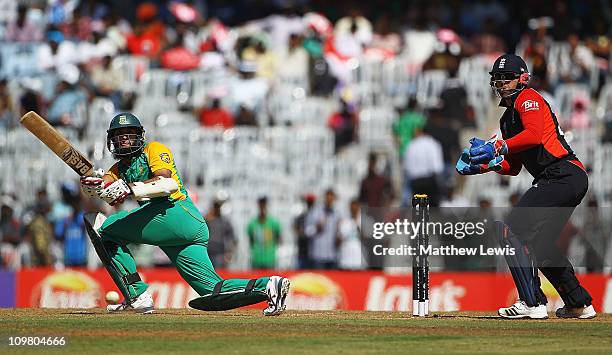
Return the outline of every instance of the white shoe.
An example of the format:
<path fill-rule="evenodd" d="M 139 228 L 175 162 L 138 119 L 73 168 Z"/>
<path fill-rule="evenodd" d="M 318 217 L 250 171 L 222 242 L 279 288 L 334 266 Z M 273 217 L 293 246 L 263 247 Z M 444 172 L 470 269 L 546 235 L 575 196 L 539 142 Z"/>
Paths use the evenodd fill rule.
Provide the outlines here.
<path fill-rule="evenodd" d="M 290 286 L 290 280 L 286 278 L 278 276 L 271 276 L 267 284 L 266 289 L 266 293 L 269 298 L 268 303 L 268 307 L 262 311 L 265 316 L 274 316 L 278 315 L 284 311 L 286 307 L 286 299 L 289 292 Z"/>
<path fill-rule="evenodd" d="M 154 303 L 151 294 L 147 291 L 138 296 L 130 305 L 124 300 L 122 303 L 113 305 L 107 305 L 107 312 L 111 313 L 116 312 L 131 310 L 133 310 L 137 313 L 150 314 L 154 312 Z"/>
<path fill-rule="evenodd" d="M 547 319 L 548 317 L 546 305 L 539 305 L 531 307 L 527 305 L 524 301 L 520 300 L 511 306 L 506 308 L 499 308 L 498 313 L 502 318 L 515 319 L 527 318 L 536 319 Z"/>
<path fill-rule="evenodd" d="M 556 316 L 559 318 L 567 318 L 590 319 L 596 317 L 596 312 L 593 306 L 589 304 L 589 306 L 574 308 L 563 307 L 556 310 Z"/>

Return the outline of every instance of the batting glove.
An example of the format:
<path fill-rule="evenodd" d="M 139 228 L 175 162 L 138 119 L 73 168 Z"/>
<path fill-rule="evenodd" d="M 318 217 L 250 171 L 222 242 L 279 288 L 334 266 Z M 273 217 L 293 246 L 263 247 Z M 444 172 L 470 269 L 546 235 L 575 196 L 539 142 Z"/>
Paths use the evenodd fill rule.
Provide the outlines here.
<path fill-rule="evenodd" d="M 97 169 L 99 170 L 95 170 L 91 176 L 81 176 L 80 180 L 81 188 L 85 195 L 92 198 L 99 197 L 101 192 L 104 188 L 104 182 L 102 178 L 105 172 L 101 169 Z"/>
<path fill-rule="evenodd" d="M 106 187 L 101 191 L 100 196 L 101 199 L 113 206 L 123 203 L 125 199 L 131 192 L 130 188 L 124 180 L 120 179 L 106 185 Z"/>
<path fill-rule="evenodd" d="M 104 182 L 102 178 L 95 177 L 91 176 L 82 176 L 80 179 L 81 188 L 84 194 L 89 197 L 93 198 L 95 197 L 99 197 L 101 192 L 104 188 Z"/>

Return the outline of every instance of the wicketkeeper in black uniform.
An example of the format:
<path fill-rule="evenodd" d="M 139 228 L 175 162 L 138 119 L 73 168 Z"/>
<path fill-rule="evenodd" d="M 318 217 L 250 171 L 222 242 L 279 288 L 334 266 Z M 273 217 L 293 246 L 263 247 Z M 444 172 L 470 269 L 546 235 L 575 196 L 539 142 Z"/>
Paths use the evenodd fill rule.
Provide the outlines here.
<path fill-rule="evenodd" d="M 519 293 L 519 301 L 510 307 L 498 309 L 499 316 L 506 318 L 547 318 L 546 297 L 540 287 L 538 268 L 557 290 L 565 305 L 556 311 L 556 316 L 562 318 L 592 318 L 596 315 L 590 294 L 581 286 L 567 257 L 556 247 L 555 243 L 576 206 L 581 202 L 588 189 L 588 177 L 585 169 L 564 138 L 556 117 L 546 100 L 536 91 L 527 87 L 530 75 L 523 59 L 513 54 L 505 54 L 496 60 L 492 69 L 490 85 L 501 99 L 500 106 L 507 107 L 500 120 L 502 139 L 495 137 L 487 141 L 476 138 L 470 140 L 471 148 L 465 150 L 457 164 L 459 174 L 470 175 L 494 171 L 500 174 L 517 176 L 523 165 L 534 178 L 533 185 L 525 193 L 504 222 L 496 222 L 496 234 L 501 245 L 513 247 L 516 255 L 507 255 L 506 259 Z"/>

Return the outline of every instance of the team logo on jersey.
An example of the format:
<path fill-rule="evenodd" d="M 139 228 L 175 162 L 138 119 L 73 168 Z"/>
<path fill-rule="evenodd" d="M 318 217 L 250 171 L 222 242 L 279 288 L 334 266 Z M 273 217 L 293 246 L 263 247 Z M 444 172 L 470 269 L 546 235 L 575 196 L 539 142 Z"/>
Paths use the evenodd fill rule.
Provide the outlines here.
<path fill-rule="evenodd" d="M 531 100 L 527 100 L 522 103 L 523 111 L 524 112 L 526 112 L 534 110 L 539 110 L 539 104 L 537 101 Z"/>
<path fill-rule="evenodd" d="M 123 115 L 119 117 L 119 121 L 117 122 L 121 125 L 125 125 L 128 124 L 127 116 Z"/>
<path fill-rule="evenodd" d="M 161 160 L 164 162 L 169 164 L 170 163 L 170 159 L 169 154 L 164 152 L 159 155 Z"/>

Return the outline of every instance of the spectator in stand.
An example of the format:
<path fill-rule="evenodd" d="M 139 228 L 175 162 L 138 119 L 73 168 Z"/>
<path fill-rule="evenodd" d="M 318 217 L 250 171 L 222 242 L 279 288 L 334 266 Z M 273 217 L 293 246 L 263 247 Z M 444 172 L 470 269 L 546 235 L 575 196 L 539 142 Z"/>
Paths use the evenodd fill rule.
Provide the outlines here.
<path fill-rule="evenodd" d="M 213 202 L 211 208 L 205 217 L 206 223 L 208 226 L 210 238 L 208 242 L 208 254 L 215 268 L 225 268 L 229 266 L 233 257 L 237 243 L 232 224 L 229 219 L 222 215 L 222 206 L 225 200 L 216 196 Z"/>
<path fill-rule="evenodd" d="M 184 42 L 184 38 L 182 33 L 177 33 L 175 40 L 170 45 L 168 49 L 164 50 L 161 54 L 161 64 L 162 68 L 173 70 L 182 71 L 194 70 L 198 68 L 200 64 L 200 57 L 185 47 Z"/>
<path fill-rule="evenodd" d="M 594 33 L 586 39 L 586 45 L 593 53 L 595 65 L 598 67 L 599 75 L 598 90 L 605 84 L 607 75 L 612 67 L 610 64 L 610 55 L 612 52 L 612 41 L 609 33 L 608 26 L 603 15 L 601 14 L 597 14 L 594 20 L 593 29 L 594 27 Z M 599 90 L 595 91 L 598 95 Z"/>
<path fill-rule="evenodd" d="M 49 5 L 47 6 L 45 15 L 51 25 L 61 25 L 67 22 L 68 19 L 72 18 L 73 14 L 77 4 L 75 2 L 67 1 L 48 1 Z"/>
<path fill-rule="evenodd" d="M 548 64 L 547 53 L 550 47 L 552 40 L 548 34 L 548 30 L 553 24 L 553 20 L 548 17 L 543 17 L 539 18 L 533 18 L 528 20 L 529 31 L 521 40 L 517 47 L 517 52 L 522 53 L 522 56 L 526 61 L 531 63 L 530 68 L 531 79 L 530 84 L 535 80 L 543 81 L 548 79 Z"/>
<path fill-rule="evenodd" d="M 21 235 L 21 223 L 14 215 L 14 210 L 13 206 L 17 205 L 17 201 L 14 197 L 7 195 L 0 197 L 0 267 L 14 270 L 19 269 L 23 265 L 22 254 L 23 245 Z"/>
<path fill-rule="evenodd" d="M 400 159 L 403 157 L 406 148 L 412 139 L 417 128 L 425 126 L 426 118 L 417 109 L 417 101 L 415 96 L 411 96 L 408 100 L 408 102 L 402 113 L 398 116 L 398 120 L 393 123 L 392 129 L 395 141 L 399 148 L 398 148 Z"/>
<path fill-rule="evenodd" d="M 387 59 L 395 57 L 401 50 L 401 46 L 402 44 L 400 35 L 392 30 L 392 26 L 389 15 L 383 14 L 378 19 L 375 24 L 375 32 L 372 41 L 366 50 L 366 56 L 374 58 Z"/>
<path fill-rule="evenodd" d="M 49 214 L 49 220 L 53 223 L 58 223 L 59 221 L 69 217 L 72 213 L 72 200 L 76 198 L 80 192 L 78 185 L 72 181 L 68 181 L 61 184 L 60 189 L 60 194 L 61 198 L 54 201 L 52 204 L 51 210 Z"/>
<path fill-rule="evenodd" d="M 349 216 L 339 221 L 337 238 L 338 250 L 338 268 L 346 270 L 357 270 L 364 269 L 366 265 L 362 248 L 362 241 L 360 205 L 358 199 L 353 199 L 349 205 Z"/>
<path fill-rule="evenodd" d="M 439 206 L 440 197 L 439 176 L 444 169 L 443 149 L 439 142 L 421 129 L 417 129 L 414 138 L 406 149 L 403 164 L 405 175 L 409 180 L 411 188 L 413 194 L 426 194 L 429 196 L 430 206 L 435 207 Z"/>
<path fill-rule="evenodd" d="M 70 200 L 71 208 L 71 214 L 67 217 L 59 221 L 55 225 L 54 230 L 55 238 L 63 244 L 63 265 L 68 266 L 87 266 L 88 247 L 89 239 L 85 231 L 85 227 L 83 217 L 85 212 L 82 206 L 82 199 L 80 195 Z"/>
<path fill-rule="evenodd" d="M 277 69 L 279 77 L 287 79 L 300 79 L 304 80 L 308 78 L 309 70 L 308 64 L 309 62 L 308 52 L 302 47 L 302 38 L 297 34 L 291 34 L 288 41 L 287 48 L 280 51 L 278 55 L 280 61 L 278 62 L 283 64 Z"/>
<path fill-rule="evenodd" d="M 222 70 L 225 68 L 227 60 L 223 53 L 222 53 L 218 47 L 217 42 L 213 40 L 210 43 L 210 47 L 201 53 L 201 57 L 200 68 L 203 70 Z"/>
<path fill-rule="evenodd" d="M 166 31 L 164 23 L 160 19 L 160 13 L 158 5 L 151 1 L 146 1 L 137 6 L 136 13 L 136 21 L 141 22 L 144 26 L 143 31 L 148 35 L 159 38 L 162 43 L 162 48 L 165 41 L 165 31 Z"/>
<path fill-rule="evenodd" d="M 0 80 L 0 127 L 8 128 L 12 128 L 16 124 L 16 120 L 14 118 L 14 112 L 12 102 L 8 91 L 7 82 L 6 78 L 5 79 Z"/>
<path fill-rule="evenodd" d="M 367 34 L 368 30 L 363 26 L 364 22 L 359 21 L 360 18 L 349 17 L 351 18 L 345 18 L 349 27 L 341 26 L 337 28 L 333 36 L 329 37 L 324 44 L 324 48 L 325 58 L 329 67 L 330 73 L 342 83 L 350 83 L 352 79 L 351 76 L 351 71 L 364 51 L 365 44 L 371 42 L 371 24 L 369 30 L 369 35 Z M 339 20 L 340 25 L 343 19 Z"/>
<path fill-rule="evenodd" d="M 325 193 L 325 199 L 323 204 L 316 208 L 313 214 L 313 219 L 315 228 L 306 231 L 310 234 L 311 241 L 310 248 L 310 257 L 314 269 L 333 269 L 337 267 L 337 250 L 336 245 L 338 224 L 340 217 L 334 206 L 336 198 L 336 194 L 332 189 L 328 189 Z"/>
<path fill-rule="evenodd" d="M 572 108 L 571 113 L 569 119 L 569 126 L 573 129 L 580 130 L 584 130 L 590 126 L 590 116 L 589 111 L 590 99 L 588 95 L 583 93 L 577 93 L 572 100 Z"/>
<path fill-rule="evenodd" d="M 119 17 L 116 12 L 110 11 L 102 17 L 102 27 L 104 32 L 104 36 L 100 41 L 107 43 L 118 51 L 124 52 L 126 51 L 127 43 L 126 35 L 131 32 L 131 27 L 127 21 Z"/>
<path fill-rule="evenodd" d="M 434 52 L 437 42 L 437 38 L 435 33 L 428 24 L 428 19 L 415 4 L 408 12 L 408 23 L 414 26 L 404 31 L 404 40 L 405 46 L 404 51 L 408 64 L 408 72 L 412 74 L 418 73 L 426 61 Z"/>
<path fill-rule="evenodd" d="M 19 97 L 20 111 L 20 117 L 27 112 L 32 111 L 38 112 L 44 114 L 45 107 L 45 103 L 43 98 L 40 92 L 41 88 L 37 81 L 31 80 L 26 80 L 22 84 L 24 90 L 23 94 Z"/>
<path fill-rule="evenodd" d="M 440 175 L 440 186 L 446 191 L 452 187 L 453 181 L 456 175 L 455 170 L 456 157 L 459 156 L 460 150 L 458 131 L 451 126 L 451 122 L 445 118 L 443 111 L 439 109 L 430 110 L 428 122 L 424 129 L 432 137 L 441 145 L 443 154 L 444 166 L 443 172 Z"/>
<path fill-rule="evenodd" d="M 299 10 L 294 6 L 298 4 L 294 2 L 282 2 L 279 9 L 272 14 L 263 18 L 257 20 L 251 21 L 247 24 L 248 28 L 252 29 L 260 33 L 264 32 L 268 34 L 270 48 L 276 50 L 282 47 L 286 44 L 289 37 L 292 33 L 301 33 L 304 31 L 305 21 L 299 14 Z"/>
<path fill-rule="evenodd" d="M 204 127 L 222 127 L 228 129 L 234 127 L 234 120 L 232 116 L 228 111 L 221 107 L 221 99 L 217 97 L 212 98 L 210 107 L 204 108 L 198 110 L 197 115 L 199 119 L 200 124 Z"/>
<path fill-rule="evenodd" d="M 371 21 L 364 17 L 358 9 L 353 8 L 349 11 L 349 15 L 342 18 L 337 21 L 334 30 L 336 36 L 343 36 L 354 37 L 361 48 L 363 48 L 369 44 L 372 40 L 373 33 Z"/>
<path fill-rule="evenodd" d="M 542 80 L 548 80 L 548 62 L 546 53 L 547 49 L 545 44 L 541 42 L 536 42 L 532 44 L 532 46 L 527 48 L 525 56 L 527 61 L 528 60 L 532 63 L 532 67 L 533 77 Z"/>
<path fill-rule="evenodd" d="M 368 159 L 368 165 L 367 174 L 361 182 L 358 201 L 360 202 L 369 208 L 384 208 L 389 206 L 394 198 L 394 193 L 391 181 L 388 177 L 378 173 L 377 170 L 377 156 L 375 152 L 370 152 Z"/>
<path fill-rule="evenodd" d="M 438 30 L 436 34 L 437 42 L 435 50 L 423 65 L 423 70 L 444 70 L 450 72 L 458 72 L 459 64 L 462 58 L 462 42 L 460 37 L 452 30 L 447 28 L 443 28 Z"/>
<path fill-rule="evenodd" d="M 568 35 L 567 40 L 570 47 L 569 57 L 562 57 L 559 67 L 560 80 L 564 83 L 576 83 L 589 84 L 591 71 L 595 64 L 593 55 L 590 49 L 581 43 L 581 39 L 577 33 L 573 32 Z"/>
<path fill-rule="evenodd" d="M 468 101 L 468 95 L 463 83 L 457 77 L 457 68 L 449 69 L 449 77 L 446 81 L 440 95 L 441 111 L 440 113 L 452 128 L 458 131 L 466 127 L 476 127 L 476 124 L 474 112 Z"/>
<path fill-rule="evenodd" d="M 240 62 L 239 69 L 239 76 L 233 80 L 228 84 L 229 92 L 227 100 L 231 112 L 237 116 L 241 106 L 256 115 L 265 112 L 265 107 L 266 99 L 270 86 L 266 79 L 255 77 L 257 70 L 257 66 L 255 62 Z"/>
<path fill-rule="evenodd" d="M 126 42 L 127 48 L 130 54 L 140 56 L 145 56 L 154 62 L 158 62 L 163 43 L 161 38 L 145 31 L 145 24 L 138 22 L 136 22 L 133 27 L 133 32 L 128 34 L 126 37 Z"/>
<path fill-rule="evenodd" d="M 426 123 L 426 117 L 417 111 L 417 101 L 415 97 L 411 96 L 403 113 L 398 119 L 398 121 L 394 122 L 392 128 L 395 140 L 399 145 L 399 156 L 400 162 L 404 160 L 407 148 L 414 137 L 417 131 L 422 130 Z M 405 174 L 405 170 L 401 169 L 404 176 L 402 178 L 404 182 L 402 187 L 401 204 L 404 207 L 410 206 L 412 199 L 412 191 L 409 178 Z"/>
<path fill-rule="evenodd" d="M 81 13 L 80 11 L 75 11 L 72 17 L 69 22 L 65 23 L 60 27 L 67 40 L 72 41 L 77 43 L 83 41 L 87 41 L 91 40 L 92 36 L 92 21 L 91 17 Z"/>
<path fill-rule="evenodd" d="M 50 203 L 44 200 L 38 202 L 35 208 L 35 213 L 31 221 L 29 221 L 25 227 L 25 231 L 26 239 L 30 242 L 32 250 L 32 264 L 38 266 L 52 266 L 54 262 L 51 250 L 52 249 L 53 233 L 53 226 L 49 220 L 48 217 L 51 207 Z"/>
<path fill-rule="evenodd" d="M 470 207 L 470 200 L 463 195 L 456 193 L 457 189 L 456 187 L 452 187 L 446 191 L 446 194 L 441 201 L 440 207 L 445 208 Z"/>
<path fill-rule="evenodd" d="M 270 82 L 276 77 L 276 57 L 274 53 L 267 48 L 266 41 L 263 37 L 254 37 L 250 46 L 246 48 L 242 53 L 242 59 L 256 64 L 256 76 L 265 79 Z"/>
<path fill-rule="evenodd" d="M 8 24 L 6 28 L 5 40 L 11 42 L 41 42 L 43 38 L 43 33 L 42 29 L 28 18 L 28 8 L 24 3 L 17 6 L 17 16 L 16 20 Z"/>
<path fill-rule="evenodd" d="M 250 126 L 257 127 L 258 125 L 255 115 L 252 111 L 245 106 L 244 105 L 240 105 L 235 120 L 235 125 L 238 126 Z"/>
<path fill-rule="evenodd" d="M 69 81 L 62 80 L 57 86 L 56 96 L 51 101 L 47 118 L 50 123 L 55 126 L 68 126 L 76 129 L 80 129 L 84 123 L 79 121 L 75 114 L 78 105 L 86 103 L 87 95 L 85 91 L 80 88 L 75 81 L 67 82 Z"/>
<path fill-rule="evenodd" d="M 341 109 L 330 116 L 328 120 L 328 127 L 333 131 L 335 140 L 335 153 L 338 153 L 341 149 L 356 140 L 357 134 L 357 128 L 358 118 L 353 108 L 345 101 L 341 99 L 340 103 Z"/>
<path fill-rule="evenodd" d="M 75 64 L 79 59 L 79 55 L 76 46 L 73 42 L 65 40 L 64 36 L 60 31 L 53 29 L 47 33 L 47 42 L 40 46 L 36 55 L 39 68 L 44 71 L 52 71 L 59 70 L 69 64 Z"/>
<path fill-rule="evenodd" d="M 279 223 L 275 218 L 268 215 L 267 208 L 267 197 L 263 197 L 258 199 L 258 216 L 251 220 L 247 228 L 251 249 L 251 264 L 253 269 L 273 269 L 276 265 L 276 253 L 281 237 L 281 228 Z"/>
<path fill-rule="evenodd" d="M 323 45 L 326 40 L 331 34 L 333 30 L 330 21 L 324 16 L 318 13 L 309 12 L 304 16 L 304 20 L 307 24 L 307 29 L 304 36 L 303 46 L 309 56 L 309 62 L 308 67 L 312 69 L 309 72 L 309 84 L 311 94 L 317 96 L 329 96 L 335 88 L 338 80 L 332 76 L 329 66 L 323 55 L 324 50 Z"/>
<path fill-rule="evenodd" d="M 91 70 L 91 80 L 95 88 L 95 92 L 96 96 L 108 97 L 113 103 L 117 111 L 121 106 L 122 99 L 121 84 L 123 79 L 120 72 L 112 66 L 112 56 L 104 56 L 100 64 L 95 66 Z"/>
<path fill-rule="evenodd" d="M 521 195 L 521 193 L 519 192 L 513 192 L 508 198 L 508 202 L 511 207 L 514 207 L 519 202 Z"/>
<path fill-rule="evenodd" d="M 312 267 L 312 261 L 310 258 L 310 240 L 309 235 L 314 234 L 310 230 L 315 227 L 313 224 L 313 215 L 316 198 L 315 194 L 307 194 L 301 198 L 305 204 L 305 209 L 294 219 L 294 230 L 296 235 L 298 252 L 298 268 L 303 269 L 308 269 Z"/>
<path fill-rule="evenodd" d="M 505 52 L 504 43 L 500 35 L 500 30 L 498 25 L 502 23 L 496 23 L 494 17 L 487 17 L 484 21 L 483 26 L 483 30 L 472 38 L 472 42 L 473 50 L 480 55 L 486 56 L 490 61 L 494 61 L 497 57 Z"/>

